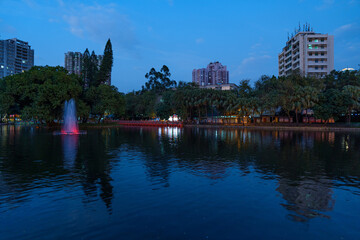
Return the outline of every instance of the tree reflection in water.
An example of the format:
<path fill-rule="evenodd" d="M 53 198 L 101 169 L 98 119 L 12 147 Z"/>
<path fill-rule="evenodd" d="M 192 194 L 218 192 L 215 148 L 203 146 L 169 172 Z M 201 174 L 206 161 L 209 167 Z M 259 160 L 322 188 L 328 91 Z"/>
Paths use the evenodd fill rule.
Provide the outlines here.
<path fill-rule="evenodd" d="M 56 190 L 68 188 L 79 184 L 84 191 L 83 202 L 87 204 L 101 199 L 111 214 L 114 195 L 114 167 L 121 163 L 120 153 L 125 151 L 130 158 L 133 151 L 142 156 L 134 160 L 141 163 L 152 189 L 170 188 L 171 179 L 174 173 L 179 171 L 209 180 L 209 185 L 224 180 L 237 168 L 242 177 L 256 173 L 263 181 L 271 180 L 278 181 L 274 190 L 279 192 L 282 198 L 280 203 L 288 212 L 289 218 L 294 221 L 306 221 L 318 217 L 331 217 L 326 213 L 333 209 L 335 202 L 332 189 L 340 185 L 360 188 L 360 138 L 358 134 L 347 134 L 331 132 L 260 131 L 250 131 L 246 129 L 166 128 L 119 128 L 95 130 L 89 130 L 87 135 L 73 136 L 55 136 L 42 129 L 13 127 L 2 127 L 0 133 L 0 194 L 5 195 L 0 200 L 0 205 L 7 204 L 17 205 L 22 201 L 28 201 L 32 196 L 31 192 L 36 188 L 47 187 L 47 183 L 57 182 Z M 44 187 L 38 184 L 44 183 Z"/>

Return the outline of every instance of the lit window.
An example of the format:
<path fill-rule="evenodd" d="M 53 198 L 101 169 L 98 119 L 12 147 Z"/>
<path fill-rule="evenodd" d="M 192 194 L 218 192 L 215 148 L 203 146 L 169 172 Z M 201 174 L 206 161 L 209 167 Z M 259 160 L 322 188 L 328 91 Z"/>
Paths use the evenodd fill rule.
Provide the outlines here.
<path fill-rule="evenodd" d="M 319 40 L 317 39 L 315 39 L 314 42 L 319 42 Z"/>
<path fill-rule="evenodd" d="M 22 63 L 25 63 L 27 61 L 23 60 L 22 59 Z"/>
<path fill-rule="evenodd" d="M 316 49 L 318 49 L 318 46 L 313 47 Z"/>
<path fill-rule="evenodd" d="M 312 49 L 312 45 L 310 43 L 308 46 L 308 49 Z"/>
<path fill-rule="evenodd" d="M 4 68 L 3 64 L 2 66 L 1 64 L 1 68 Z"/>

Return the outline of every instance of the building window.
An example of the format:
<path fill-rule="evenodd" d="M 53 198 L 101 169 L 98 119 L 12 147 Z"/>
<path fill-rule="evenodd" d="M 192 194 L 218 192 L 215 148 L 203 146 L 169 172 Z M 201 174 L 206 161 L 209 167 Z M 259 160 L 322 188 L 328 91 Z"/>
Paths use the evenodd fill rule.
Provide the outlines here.
<path fill-rule="evenodd" d="M 1 68 L 4 68 L 3 64 L 2 66 L 1 64 Z"/>
<path fill-rule="evenodd" d="M 318 56 L 318 53 L 315 53 L 315 56 Z"/>
<path fill-rule="evenodd" d="M 312 42 L 312 39 L 309 39 L 309 42 Z"/>
<path fill-rule="evenodd" d="M 324 46 L 321 46 L 321 49 L 324 49 Z"/>
<path fill-rule="evenodd" d="M 312 45 L 310 43 L 308 46 L 308 49 L 312 49 Z"/>
<path fill-rule="evenodd" d="M 317 68 L 319 67 L 315 67 L 315 70 L 319 69 Z"/>
<path fill-rule="evenodd" d="M 312 56 L 312 53 L 309 53 L 309 56 Z"/>
<path fill-rule="evenodd" d="M 317 39 L 315 39 L 314 42 L 319 42 L 319 40 Z"/>
<path fill-rule="evenodd" d="M 323 68 L 325 67 L 321 67 L 321 70 L 325 69 Z"/>
<path fill-rule="evenodd" d="M 324 56 L 324 53 L 321 53 L 321 56 Z"/>
<path fill-rule="evenodd" d="M 324 42 L 324 38 L 323 39 L 322 37 L 321 42 Z"/>
<path fill-rule="evenodd" d="M 315 63 L 318 63 L 318 60 L 315 60 Z"/>

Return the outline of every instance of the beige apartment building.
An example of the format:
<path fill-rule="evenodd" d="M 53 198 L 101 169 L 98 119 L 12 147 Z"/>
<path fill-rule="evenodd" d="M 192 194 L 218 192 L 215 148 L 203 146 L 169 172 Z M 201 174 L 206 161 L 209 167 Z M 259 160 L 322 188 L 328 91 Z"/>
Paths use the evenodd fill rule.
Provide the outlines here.
<path fill-rule="evenodd" d="M 279 77 L 283 76 L 287 76 L 293 73 L 300 73 L 302 76 L 323 77 L 331 72 L 334 68 L 334 36 L 332 35 L 316 33 L 312 31 L 304 31 L 302 32 L 298 32 L 286 42 L 286 45 L 278 56 L 279 68 Z"/>

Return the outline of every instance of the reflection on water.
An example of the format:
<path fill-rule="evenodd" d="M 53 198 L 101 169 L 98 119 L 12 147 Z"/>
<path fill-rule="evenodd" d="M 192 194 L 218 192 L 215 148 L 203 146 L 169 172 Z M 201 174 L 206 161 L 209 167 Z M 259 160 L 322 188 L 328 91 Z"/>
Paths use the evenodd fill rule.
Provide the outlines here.
<path fill-rule="evenodd" d="M 64 161 L 64 168 L 69 170 L 73 169 L 75 163 L 77 152 L 79 136 L 77 135 L 60 135 L 62 140 L 63 149 Z"/>
<path fill-rule="evenodd" d="M 95 231 L 85 225 L 79 225 L 76 220 L 81 219 L 89 224 L 100 224 L 105 222 L 110 229 L 108 234 L 137 232 L 132 238 L 154 238 L 155 235 L 146 235 L 150 227 L 156 230 L 160 226 L 168 226 L 168 230 L 158 229 L 162 234 L 160 238 L 171 238 L 171 233 L 180 231 L 168 222 L 168 218 L 176 218 L 179 226 L 192 233 L 193 238 L 202 238 L 202 231 L 208 232 L 215 239 L 221 236 L 211 226 L 215 221 L 219 228 L 229 228 L 226 239 L 232 239 L 240 230 L 234 223 L 242 225 L 249 231 L 250 237 L 256 238 L 259 231 L 251 231 L 251 218 L 256 222 L 258 228 L 268 229 L 266 219 L 277 218 L 280 225 L 267 230 L 270 237 L 279 238 L 277 229 L 285 226 L 300 238 L 302 229 L 290 224 L 305 222 L 310 223 L 314 219 L 323 220 L 323 226 L 341 221 L 356 221 L 360 210 L 355 203 L 360 199 L 360 135 L 355 133 L 275 131 L 250 131 L 245 129 L 159 128 L 125 128 L 92 130 L 86 135 L 55 136 L 43 129 L 15 126 L 2 126 L 0 132 L 0 213 L 10 219 L 6 236 L 12 238 L 25 236 L 11 230 L 11 218 L 26 208 L 29 212 L 23 218 L 36 218 L 39 225 L 45 224 L 42 219 L 51 217 L 63 227 L 77 226 L 78 234 Z M 72 218 L 60 220 L 56 211 L 70 210 Z M 352 228 L 349 222 L 348 236 L 360 233 Z M 48 206 L 47 210 L 37 211 L 35 205 Z M 334 224 L 332 234 L 343 232 Z M 36 231 L 29 230 L 29 237 L 37 238 Z M 129 223 L 123 228 L 115 228 L 122 221 Z M 112 219 L 104 219 L 104 213 Z M 157 219 L 159 225 L 149 219 Z M 174 212 L 181 211 L 181 217 Z M 194 230 L 189 226 L 198 226 Z"/>

